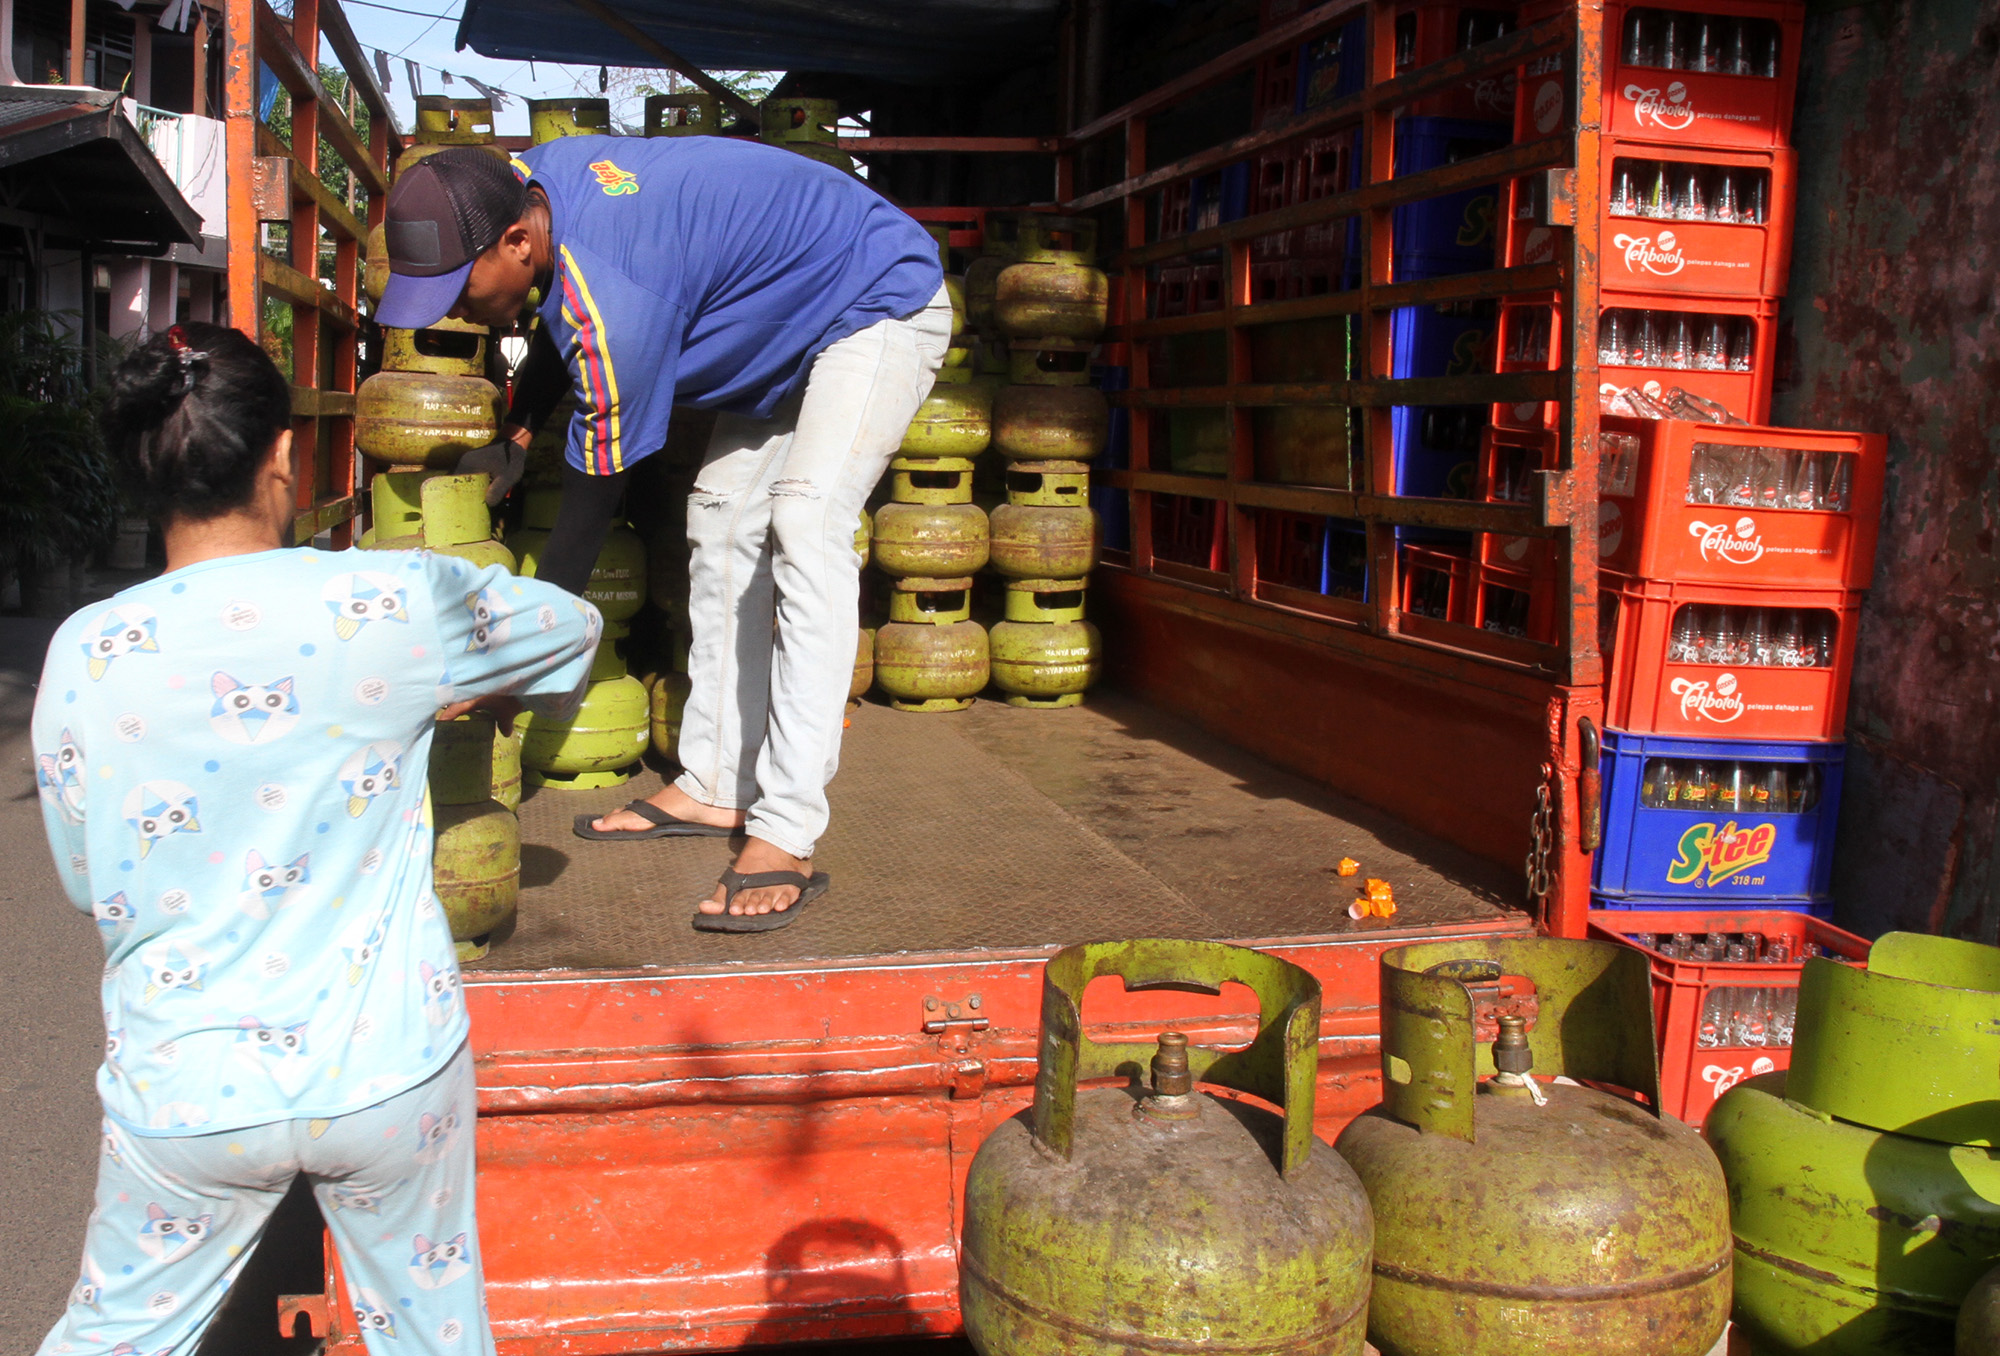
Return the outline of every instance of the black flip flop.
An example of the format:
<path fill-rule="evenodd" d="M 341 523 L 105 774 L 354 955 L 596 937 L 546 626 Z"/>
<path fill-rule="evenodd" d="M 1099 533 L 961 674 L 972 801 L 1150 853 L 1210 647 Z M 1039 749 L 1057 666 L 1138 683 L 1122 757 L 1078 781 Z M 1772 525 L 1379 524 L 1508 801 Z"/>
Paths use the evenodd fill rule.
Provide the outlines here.
<path fill-rule="evenodd" d="M 728 837 L 739 831 L 734 828 L 701 824 L 680 819 L 665 812 L 643 799 L 634 799 L 623 808 L 649 821 L 651 827 L 645 829 L 604 831 L 593 827 L 593 821 L 603 814 L 580 814 L 575 817 L 573 831 L 577 837 L 593 841 L 647 840 L 668 837 Z"/>
<path fill-rule="evenodd" d="M 789 926 L 808 904 L 827 893 L 830 887 L 830 878 L 827 872 L 815 872 L 809 877 L 799 872 L 779 871 L 745 874 L 730 868 L 723 871 L 719 881 L 726 887 L 725 911 L 719 914 L 694 913 L 692 925 L 697 931 L 747 933 L 774 931 Z M 801 889 L 798 898 L 784 910 L 755 915 L 733 915 L 726 912 L 727 907 L 742 890 L 791 885 Z"/>

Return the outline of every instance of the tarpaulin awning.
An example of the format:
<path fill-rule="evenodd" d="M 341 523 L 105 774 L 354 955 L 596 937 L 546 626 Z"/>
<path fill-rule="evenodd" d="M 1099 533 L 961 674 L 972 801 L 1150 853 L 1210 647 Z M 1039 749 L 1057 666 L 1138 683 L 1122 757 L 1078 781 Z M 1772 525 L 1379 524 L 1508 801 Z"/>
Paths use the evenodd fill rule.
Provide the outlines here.
<path fill-rule="evenodd" d="M 806 71 L 869 76 L 910 84 L 937 84 L 979 70 L 1005 69 L 1053 46 L 1061 0 L 742 0 L 724 4 L 709 0 L 606 0 L 612 9 L 689 61 L 705 69 Z M 662 63 L 568 0 L 468 0 L 457 32 L 457 46 L 499 59 L 646 67 Z"/>

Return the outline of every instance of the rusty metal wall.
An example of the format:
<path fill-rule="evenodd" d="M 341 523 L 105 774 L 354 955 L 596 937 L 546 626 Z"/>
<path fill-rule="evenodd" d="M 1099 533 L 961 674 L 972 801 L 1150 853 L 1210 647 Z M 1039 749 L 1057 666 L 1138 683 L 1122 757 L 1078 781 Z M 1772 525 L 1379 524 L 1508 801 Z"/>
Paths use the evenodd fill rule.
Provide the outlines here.
<path fill-rule="evenodd" d="M 1809 7 L 1796 128 L 1800 175 L 1794 266 L 1786 317 L 1789 381 L 1782 372 L 1774 423 L 1881 430 L 1889 435 L 1888 487 L 1878 574 L 1864 613 L 1850 712 L 1847 785 L 1834 878 L 1839 923 L 1868 934 L 1901 927 L 2000 942 L 2000 566 L 1994 536 L 2000 521 L 2000 0 L 1877 0 L 1861 5 L 1823 1 Z"/>

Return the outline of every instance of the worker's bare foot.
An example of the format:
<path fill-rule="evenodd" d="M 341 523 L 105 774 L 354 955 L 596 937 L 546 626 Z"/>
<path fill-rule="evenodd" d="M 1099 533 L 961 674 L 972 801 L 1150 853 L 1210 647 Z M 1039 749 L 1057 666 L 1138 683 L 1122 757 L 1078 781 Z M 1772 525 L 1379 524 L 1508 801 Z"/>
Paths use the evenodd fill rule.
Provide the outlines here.
<path fill-rule="evenodd" d="M 741 890 L 733 901 L 727 903 L 727 888 L 719 882 L 712 896 L 699 904 L 700 913 L 712 914 L 759 915 L 787 910 L 800 896 L 800 888 L 792 884 Z M 775 871 L 788 871 L 811 877 L 813 868 L 809 859 L 794 857 L 762 839 L 751 836 L 732 865 L 737 872 L 746 875 Z"/>
<path fill-rule="evenodd" d="M 670 781 L 658 792 L 647 799 L 649 803 L 668 815 L 687 822 L 729 828 L 740 828 L 745 820 L 745 812 L 706 805 L 689 796 Z M 643 831 L 654 826 L 631 810 L 621 808 L 599 817 L 591 822 L 593 828 L 602 832 Z"/>

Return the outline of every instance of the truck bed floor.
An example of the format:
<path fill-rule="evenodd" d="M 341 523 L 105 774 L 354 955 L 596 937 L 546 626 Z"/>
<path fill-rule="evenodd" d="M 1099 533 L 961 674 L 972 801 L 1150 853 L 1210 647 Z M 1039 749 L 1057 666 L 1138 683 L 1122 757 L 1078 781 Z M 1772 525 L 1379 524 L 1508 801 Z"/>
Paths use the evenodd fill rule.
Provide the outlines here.
<path fill-rule="evenodd" d="M 658 789 L 659 772 L 647 769 L 623 787 L 598 791 L 531 790 L 522 804 L 523 868 L 518 924 L 474 970 L 591 969 L 748 964 L 980 949 L 1031 949 L 1115 936 L 1164 935 L 1246 940 L 1336 934 L 1382 925 L 1352 922 L 1345 913 L 1360 878 L 1340 879 L 1332 868 L 1345 855 L 1396 888 L 1399 928 L 1496 918 L 1522 898 L 1518 875 L 1265 763 L 1133 699 L 1107 692 L 1068 712 L 1031 712 L 983 701 L 966 714 L 913 715 L 870 704 L 852 707 L 840 774 L 829 789 L 834 819 L 816 859 L 834 887 L 787 930 L 755 937 L 694 933 L 688 919 L 729 858 L 722 839 L 592 844 L 571 835 L 574 814 L 600 813 Z"/>

